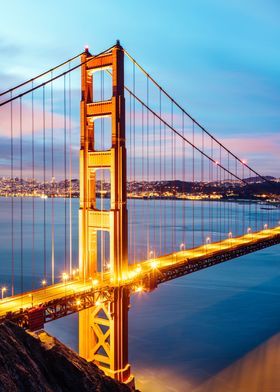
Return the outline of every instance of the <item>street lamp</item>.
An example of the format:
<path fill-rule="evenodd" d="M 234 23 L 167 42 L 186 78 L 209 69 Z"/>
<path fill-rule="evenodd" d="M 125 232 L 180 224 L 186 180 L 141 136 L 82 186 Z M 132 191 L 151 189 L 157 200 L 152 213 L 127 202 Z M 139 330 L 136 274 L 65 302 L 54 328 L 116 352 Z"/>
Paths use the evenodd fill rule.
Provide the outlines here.
<path fill-rule="evenodd" d="M 228 234 L 228 237 L 230 242 L 230 246 L 232 246 L 232 233 L 231 230 Z"/>
<path fill-rule="evenodd" d="M 29 293 L 28 295 L 31 299 L 31 305 L 33 308 L 33 301 L 34 299 L 33 294 Z"/>
<path fill-rule="evenodd" d="M 66 282 L 69 278 L 69 275 L 68 274 L 64 272 L 62 275 L 62 279 L 66 284 Z"/>
<path fill-rule="evenodd" d="M 156 269 L 158 265 L 157 261 L 153 260 L 151 263 L 151 265 L 152 269 Z"/>
<path fill-rule="evenodd" d="M 62 275 L 62 280 L 64 281 L 65 289 L 65 297 L 66 295 L 66 283 L 69 278 L 69 275 L 68 274 L 64 272 Z"/>
<path fill-rule="evenodd" d="M 4 297 L 4 293 L 8 290 L 7 289 L 6 287 L 2 287 L 1 289 L 2 297 L 2 301 Z"/>
<path fill-rule="evenodd" d="M 208 245 L 209 245 L 211 241 L 211 237 L 209 235 L 206 239 L 206 254 L 208 251 Z"/>
<path fill-rule="evenodd" d="M 138 264 L 137 268 L 136 269 L 136 273 L 139 274 L 141 273 L 142 269 L 140 265 Z"/>

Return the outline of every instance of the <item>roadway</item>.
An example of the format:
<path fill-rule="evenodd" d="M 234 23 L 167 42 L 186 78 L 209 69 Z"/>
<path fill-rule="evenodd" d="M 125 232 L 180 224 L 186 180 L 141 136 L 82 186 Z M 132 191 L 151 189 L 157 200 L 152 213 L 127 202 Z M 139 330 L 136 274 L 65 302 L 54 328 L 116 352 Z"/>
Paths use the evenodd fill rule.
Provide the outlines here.
<path fill-rule="evenodd" d="M 52 301 L 74 296 L 78 298 L 80 294 L 91 291 L 102 291 L 103 288 L 125 286 L 129 287 L 132 292 L 138 292 L 144 290 L 143 283 L 147 277 L 154 276 L 160 276 L 164 272 L 173 270 L 181 266 L 185 266 L 192 263 L 221 255 L 227 252 L 231 252 L 237 249 L 242 250 L 257 243 L 260 244 L 275 238 L 280 238 L 280 226 L 273 229 L 268 229 L 238 237 L 226 239 L 222 241 L 214 243 L 210 243 L 191 249 L 183 250 L 159 257 L 154 257 L 134 265 L 130 265 L 127 272 L 123 274 L 121 278 L 115 280 L 111 277 L 110 273 L 98 274 L 92 279 L 85 281 L 78 279 L 68 280 L 66 279 L 62 282 L 11 297 L 6 297 L 0 301 L 0 316 L 3 322 L 4 317 L 8 312 L 17 313 L 40 305 L 44 306 Z"/>

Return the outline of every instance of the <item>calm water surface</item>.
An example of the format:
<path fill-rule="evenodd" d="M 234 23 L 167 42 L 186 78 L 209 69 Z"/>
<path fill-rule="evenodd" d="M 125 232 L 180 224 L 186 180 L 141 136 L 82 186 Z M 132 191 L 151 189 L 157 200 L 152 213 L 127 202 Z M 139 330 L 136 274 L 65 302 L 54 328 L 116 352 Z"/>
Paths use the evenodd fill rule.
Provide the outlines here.
<path fill-rule="evenodd" d="M 129 345 L 130 361 L 139 389 L 144 392 L 256 392 L 280 392 L 280 245 L 183 277 L 162 285 L 152 293 L 133 296 L 129 317 Z M 77 316 L 75 315 L 46 325 L 47 331 L 56 336 L 77 351 Z M 8 199 L 0 204 L 2 220 L 1 230 L 1 279 L 7 279 L 8 270 L 9 208 Z M 64 227 L 59 223 L 63 209 L 64 201 L 60 200 L 56 207 L 56 254 L 62 261 L 64 253 Z M 32 226 L 28 221 L 30 214 L 27 207 L 24 239 L 27 249 L 24 257 L 26 269 L 31 268 L 28 256 L 31 252 Z M 39 233 L 36 245 L 36 257 L 41 260 L 42 244 Z M 37 212 L 39 216 L 38 231 L 43 220 L 40 214 L 40 201 L 38 201 Z M 183 231 L 180 220 L 177 229 L 178 234 Z M 25 285 L 30 286 L 30 279 L 26 278 Z M 38 266 L 38 280 L 42 270 Z M 74 248 L 74 259 L 78 255 Z M 237 210 L 243 207 L 234 205 Z M 73 243 L 77 243 L 76 236 Z"/>

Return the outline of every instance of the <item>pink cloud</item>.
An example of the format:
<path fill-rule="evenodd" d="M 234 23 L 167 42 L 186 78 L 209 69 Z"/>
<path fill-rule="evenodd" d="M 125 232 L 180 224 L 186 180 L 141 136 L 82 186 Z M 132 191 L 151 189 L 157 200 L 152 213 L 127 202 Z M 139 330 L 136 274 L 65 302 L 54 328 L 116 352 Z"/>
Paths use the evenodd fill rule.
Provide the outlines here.
<path fill-rule="evenodd" d="M 269 153 L 279 157 L 280 135 L 276 134 L 269 134 L 265 135 L 251 137 L 242 135 L 237 137 L 225 137 L 220 140 L 222 142 L 232 151 L 236 153 L 239 156 L 245 156 L 245 158 L 247 154 L 251 154 L 258 153 L 265 154 Z"/>
<path fill-rule="evenodd" d="M 11 105 L 8 103 L 0 108 L 0 137 L 10 137 L 11 133 Z M 22 130 L 24 135 L 30 135 L 32 132 L 32 109 L 31 104 L 22 103 Z M 46 129 L 51 129 L 52 123 L 52 119 L 53 121 L 53 126 L 55 130 L 62 129 L 64 128 L 64 116 L 59 113 L 53 113 L 53 118 L 51 112 L 48 107 L 45 111 L 45 125 Z M 42 105 L 34 104 L 34 133 L 42 132 L 43 126 L 43 110 Z M 13 128 L 14 136 L 18 136 L 20 129 L 20 104 L 18 100 L 13 102 Z M 70 119 L 72 129 L 77 126 L 74 120 Z M 67 128 L 69 125 L 69 120 L 67 117 Z"/>

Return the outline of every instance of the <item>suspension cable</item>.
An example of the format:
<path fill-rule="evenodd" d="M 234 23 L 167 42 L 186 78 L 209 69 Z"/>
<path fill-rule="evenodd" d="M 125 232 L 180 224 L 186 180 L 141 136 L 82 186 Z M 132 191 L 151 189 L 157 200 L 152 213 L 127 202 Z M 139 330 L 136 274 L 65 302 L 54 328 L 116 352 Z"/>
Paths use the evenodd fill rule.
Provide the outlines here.
<path fill-rule="evenodd" d="M 208 159 L 210 160 L 216 165 L 220 167 L 228 173 L 228 174 L 232 174 L 235 178 L 244 183 L 248 186 L 248 182 L 244 179 L 241 178 L 230 171 L 225 167 L 221 165 L 221 163 L 216 161 L 207 154 L 204 152 L 185 137 L 165 120 L 161 118 L 160 117 L 157 113 L 141 100 L 140 98 L 133 94 L 133 92 L 126 87 L 125 86 L 126 91 L 132 95 L 140 104 L 144 106 L 147 110 L 148 111 L 153 114 L 164 124 L 171 130 L 175 133 L 191 146 L 197 151 Z"/>
<path fill-rule="evenodd" d="M 58 79 L 79 68 L 83 65 L 87 63 L 92 60 L 92 58 L 98 57 L 110 51 L 114 46 L 113 46 L 108 49 L 97 54 L 92 56 L 86 60 L 60 74 L 50 78 L 50 79 L 28 90 L 15 96 L 11 97 L 3 102 L 0 103 L 0 107 L 27 94 L 40 88 Z"/>
<path fill-rule="evenodd" d="M 54 67 L 28 80 L 1 93 L 0 92 L 0 96 L 6 95 L 8 93 L 13 92 L 13 91 L 30 83 L 34 83 L 34 81 L 50 73 L 54 73 L 52 72 L 54 71 L 70 62 L 81 56 L 84 52 L 81 52 L 81 53 L 73 57 Z"/>
<path fill-rule="evenodd" d="M 242 164 L 243 164 L 255 174 L 266 182 L 270 183 L 274 183 L 268 179 L 260 174 L 252 168 L 246 163 L 243 163 L 241 159 L 233 153 L 223 144 L 217 139 L 204 127 L 196 120 L 178 103 L 168 94 L 166 90 L 159 85 L 151 76 L 151 75 L 147 73 L 143 67 L 124 49 L 124 52 L 131 61 L 145 74 L 147 78 L 151 81 L 161 90 L 162 90 L 163 94 L 168 98 L 187 116 L 203 131 L 210 137 L 227 152 L 236 159 Z"/>

